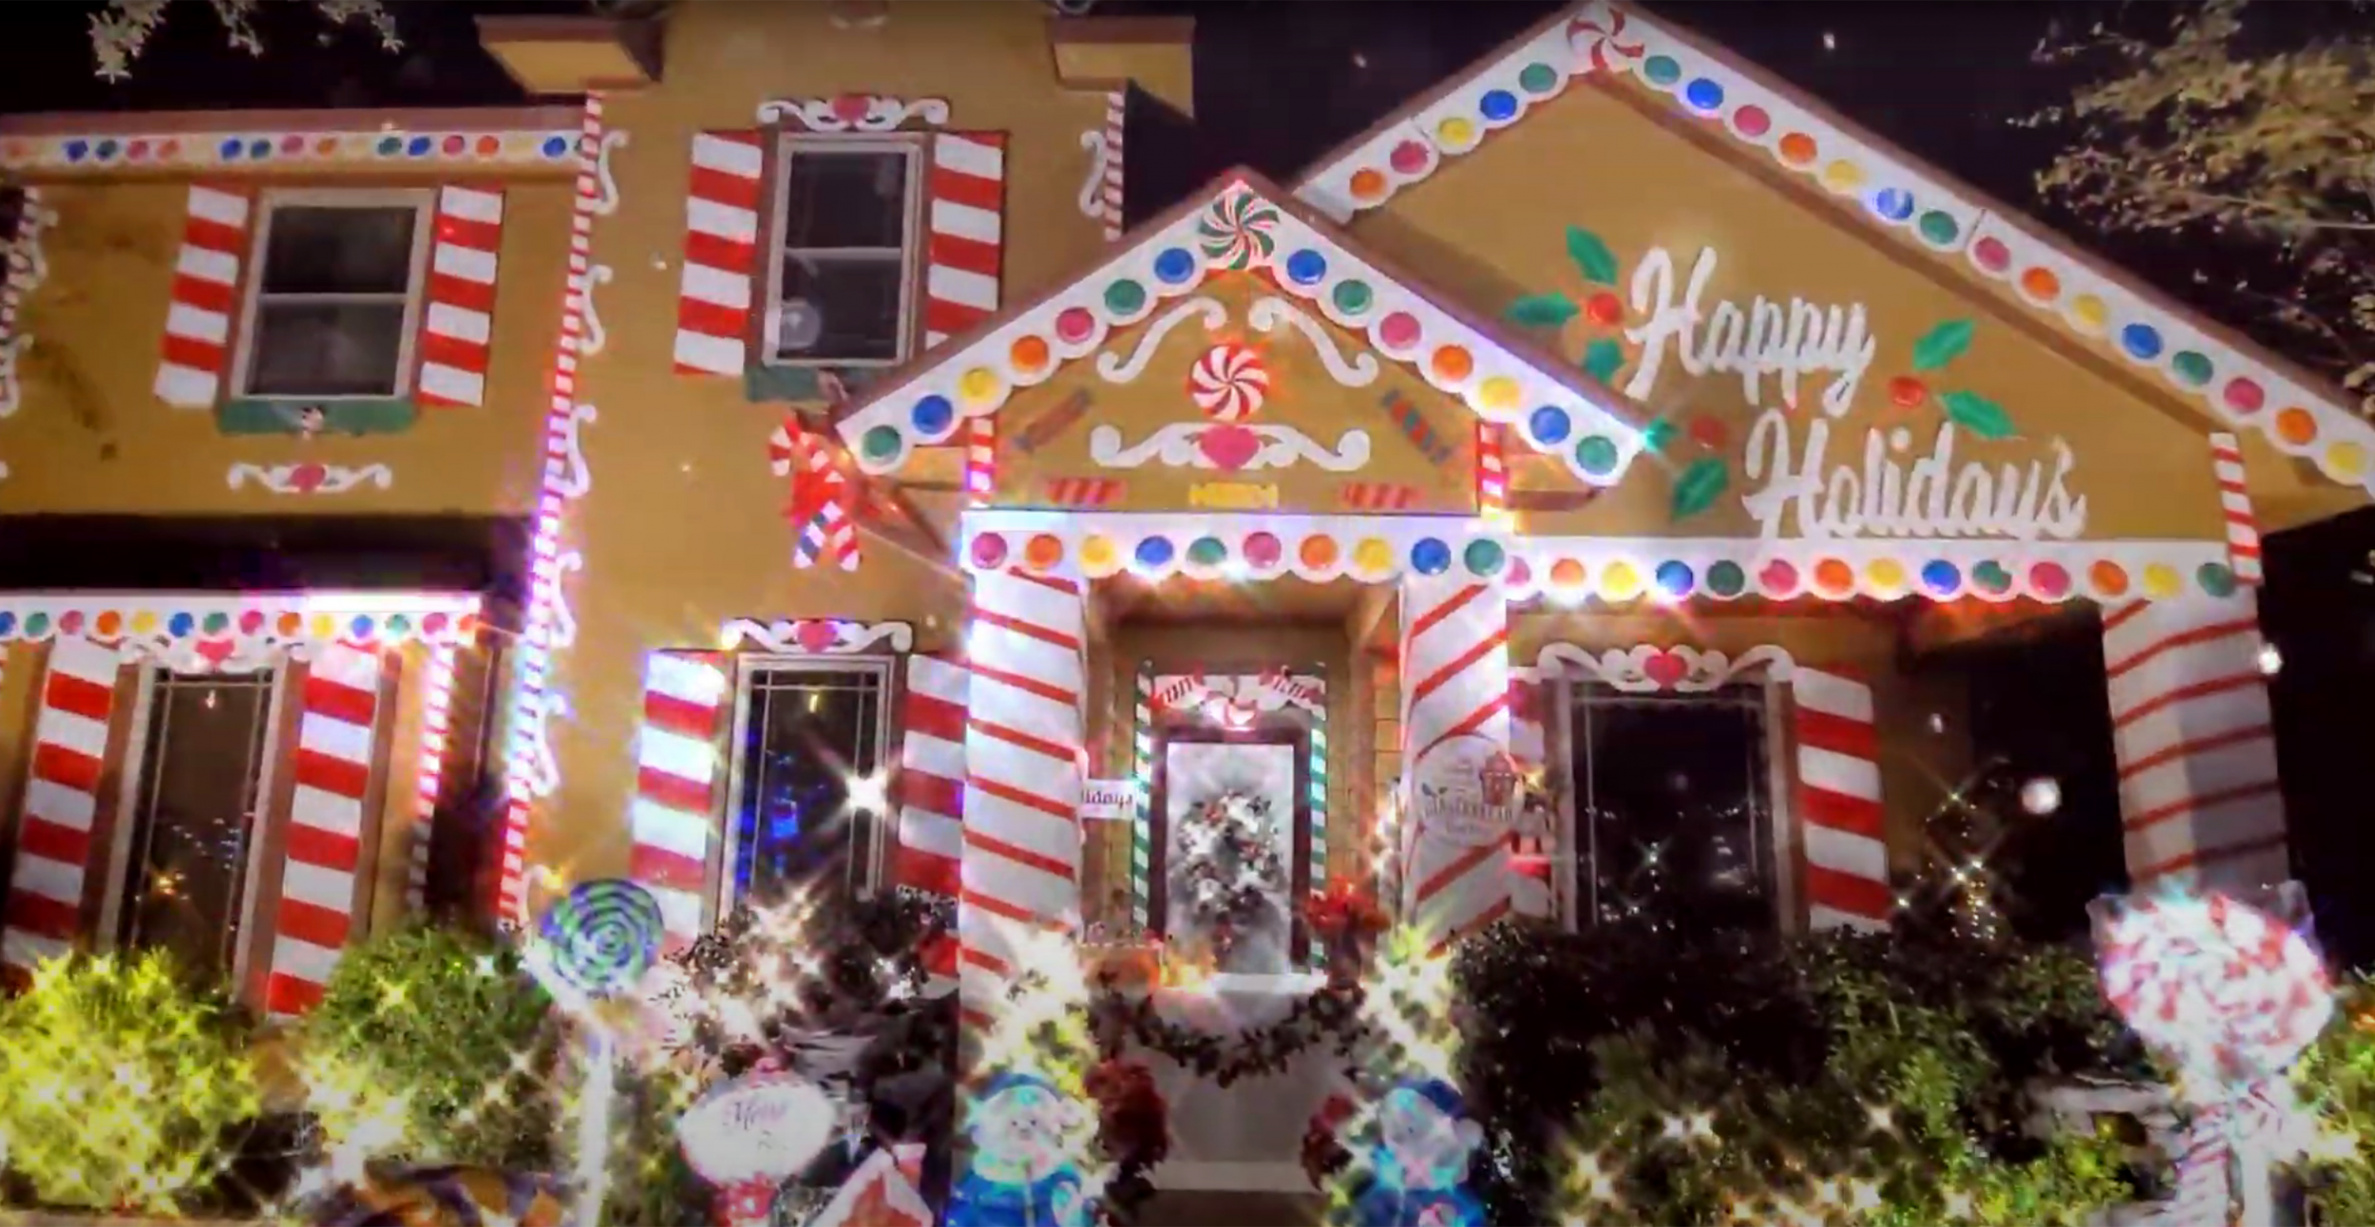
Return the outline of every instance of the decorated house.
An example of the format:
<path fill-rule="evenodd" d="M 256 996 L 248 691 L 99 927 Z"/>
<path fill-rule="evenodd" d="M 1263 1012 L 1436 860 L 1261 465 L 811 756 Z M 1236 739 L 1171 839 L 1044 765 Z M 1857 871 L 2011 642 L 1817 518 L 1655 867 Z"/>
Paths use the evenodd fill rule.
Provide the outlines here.
<path fill-rule="evenodd" d="M 49 116 L 0 125 L 0 169 L 25 188 L 0 323 L 0 558 L 0 791 L 13 821 L 5 954 L 16 969 L 73 944 L 187 944 L 277 1010 L 300 1009 L 346 941 L 438 896 L 515 919 L 566 881 L 627 876 L 653 891 L 675 941 L 798 883 L 863 894 L 903 886 L 957 898 L 961 996 L 990 1001 L 1031 929 L 1159 935 L 1256 994 L 1317 967 L 1300 901 L 1332 879 L 1361 881 L 1444 941 L 1512 913 L 1579 927 L 1621 913 L 1659 873 L 1689 874 L 1773 929 L 1886 924 L 1920 855 L 1919 824 L 1970 764 L 1960 685 L 1935 652 L 2036 619 L 2100 617 L 2130 877 L 2257 885 L 2289 876 L 2254 601 L 2261 533 L 2358 507 L 2375 484 L 2375 433 L 2331 391 L 1707 45 L 1643 15 L 1592 3 L 1559 15 L 1283 184 L 1234 170 L 1132 227 L 1120 215 L 1131 112 L 1190 103 L 1184 22 L 1053 17 L 1025 5 L 681 5 L 660 30 L 599 20 L 486 19 L 484 41 L 534 91 L 586 102 L 516 113 Z"/>

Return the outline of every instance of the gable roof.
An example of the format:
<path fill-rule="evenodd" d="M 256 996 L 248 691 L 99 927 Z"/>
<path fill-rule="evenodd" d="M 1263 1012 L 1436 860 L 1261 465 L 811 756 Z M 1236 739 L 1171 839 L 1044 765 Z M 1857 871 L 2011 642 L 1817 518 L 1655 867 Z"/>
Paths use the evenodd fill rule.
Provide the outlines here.
<path fill-rule="evenodd" d="M 1591 88 L 1615 90 L 1628 75 L 1722 132 L 1744 160 L 1752 150 L 1807 178 L 1871 224 L 1983 278 L 2012 284 L 2020 300 L 2086 338 L 2101 340 L 2135 365 L 2157 371 L 2175 392 L 2198 399 L 2217 418 L 2260 433 L 2283 453 L 2311 461 L 2330 479 L 2375 493 L 2375 430 L 2331 384 L 2078 250 L 2053 232 L 1841 118 L 1814 100 L 1712 45 L 1608 0 L 1588 0 L 1557 14 L 1328 154 L 1302 176 L 1296 197 L 1340 222 L 1384 203 L 1401 189 L 1427 179 L 1583 77 Z"/>
<path fill-rule="evenodd" d="M 1110 256 L 1049 292 L 1015 306 L 934 351 L 852 403 L 836 428 L 864 471 L 880 474 L 897 469 L 915 447 L 960 442 L 965 421 L 995 414 L 1016 390 L 1042 384 L 1067 365 L 1097 352 L 1115 330 L 1152 321 L 1148 335 L 1157 338 L 1187 312 L 1218 310 L 1218 304 L 1189 297 L 1210 276 L 1234 272 L 1258 275 L 1284 293 L 1278 310 L 1256 302 L 1246 322 L 1263 332 L 1293 326 L 1327 349 L 1334 347 L 1300 309 L 1305 306 L 1359 338 L 1379 357 L 1404 365 L 1487 421 L 1506 425 L 1537 451 L 1563 455 L 1569 468 L 1594 487 L 1617 482 L 1644 442 L 1621 396 L 1524 338 L 1507 333 L 1366 251 L 1263 177 L 1240 167 L 1121 239 Z"/>

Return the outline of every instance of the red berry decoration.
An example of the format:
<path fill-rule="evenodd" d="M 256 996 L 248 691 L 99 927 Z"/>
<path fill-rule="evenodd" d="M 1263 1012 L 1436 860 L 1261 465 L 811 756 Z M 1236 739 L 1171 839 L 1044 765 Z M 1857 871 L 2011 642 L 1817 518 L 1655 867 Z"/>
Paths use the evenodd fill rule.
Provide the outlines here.
<path fill-rule="evenodd" d="M 1708 415 L 1698 415 L 1689 423 L 1688 432 L 1691 438 L 1700 445 L 1710 450 L 1722 450 L 1727 440 L 1727 430 L 1720 420 Z"/>
<path fill-rule="evenodd" d="M 1929 391 L 1924 381 L 1912 376 L 1899 376 L 1889 380 L 1888 391 L 1891 401 L 1899 407 L 1913 408 L 1925 403 L 1929 395 Z"/>
<path fill-rule="evenodd" d="M 1617 296 L 1611 293 L 1601 292 L 1593 295 L 1586 303 L 1586 316 L 1592 323 L 1604 326 L 1610 326 L 1623 322 L 1624 308 Z"/>

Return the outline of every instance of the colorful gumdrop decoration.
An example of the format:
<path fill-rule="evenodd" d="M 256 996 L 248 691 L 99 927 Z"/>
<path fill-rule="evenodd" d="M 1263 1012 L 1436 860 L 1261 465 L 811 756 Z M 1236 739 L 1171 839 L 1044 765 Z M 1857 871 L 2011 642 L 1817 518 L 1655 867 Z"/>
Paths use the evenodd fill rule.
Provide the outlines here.
<path fill-rule="evenodd" d="M 2178 1166 L 2176 1220 L 2199 1224 L 2272 1223 L 2269 1169 L 2307 1149 L 2315 1129 L 2283 1075 L 2325 1027 L 2334 1010 L 2331 976 L 2305 934 L 2273 914 L 2222 894 L 2200 892 L 2098 903 L 2096 933 L 2102 986 L 2109 1001 L 2146 1043 L 2180 1070 L 2179 1096 L 2194 1110 Z M 2289 883 L 2280 895 L 2283 911 L 2301 915 L 2298 886 Z"/>

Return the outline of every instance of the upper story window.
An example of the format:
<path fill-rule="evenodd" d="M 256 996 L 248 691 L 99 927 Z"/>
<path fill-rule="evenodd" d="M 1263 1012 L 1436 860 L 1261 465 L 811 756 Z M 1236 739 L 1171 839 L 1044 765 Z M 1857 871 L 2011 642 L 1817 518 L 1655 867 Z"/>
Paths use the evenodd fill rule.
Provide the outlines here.
<path fill-rule="evenodd" d="M 909 141 L 786 137 L 778 161 L 767 306 L 762 342 L 769 361 L 779 365 L 888 366 L 908 356 L 916 296 L 916 246 L 921 146 Z"/>
<path fill-rule="evenodd" d="M 431 230 L 432 193 L 426 191 L 278 192 L 265 197 L 258 241 L 260 257 L 249 284 L 236 384 L 240 396 L 321 399 L 395 397 L 409 391 Z"/>
<path fill-rule="evenodd" d="M 882 878 L 889 830 L 881 786 L 888 732 L 889 663 L 878 659 L 768 659 L 746 659 L 740 671 L 723 911 L 743 902 L 769 904 L 802 890 L 870 894 Z"/>

